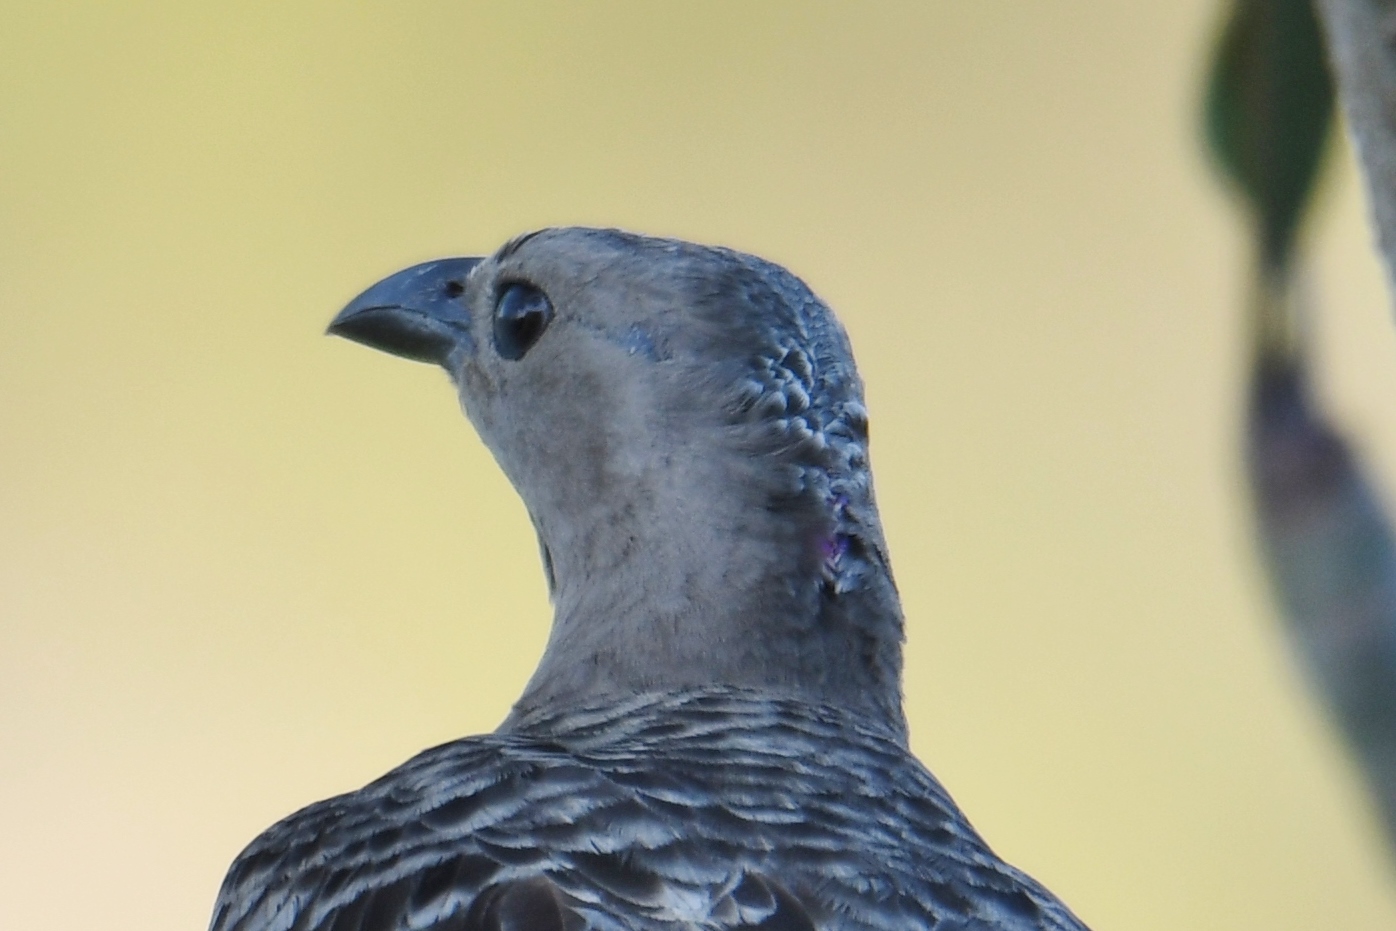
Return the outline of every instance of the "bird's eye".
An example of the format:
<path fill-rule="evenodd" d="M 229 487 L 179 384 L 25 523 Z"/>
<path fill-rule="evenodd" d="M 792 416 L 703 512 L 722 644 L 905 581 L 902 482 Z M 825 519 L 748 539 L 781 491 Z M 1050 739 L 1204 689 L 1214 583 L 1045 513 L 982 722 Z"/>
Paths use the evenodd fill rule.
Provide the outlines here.
<path fill-rule="evenodd" d="M 522 283 L 511 283 L 506 286 L 499 296 L 494 314 L 493 333 L 494 345 L 499 355 L 508 360 L 517 360 L 522 358 L 540 337 L 553 317 L 553 308 L 547 296 L 538 288 Z"/>

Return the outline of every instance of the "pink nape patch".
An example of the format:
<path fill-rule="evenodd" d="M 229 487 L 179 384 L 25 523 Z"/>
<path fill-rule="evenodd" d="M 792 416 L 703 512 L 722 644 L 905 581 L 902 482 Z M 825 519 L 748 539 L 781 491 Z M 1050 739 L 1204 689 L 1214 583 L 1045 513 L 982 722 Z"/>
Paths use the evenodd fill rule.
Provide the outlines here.
<path fill-rule="evenodd" d="M 843 557 L 847 552 L 849 545 L 848 537 L 841 534 L 836 534 L 822 540 L 820 544 L 821 555 L 825 564 L 831 571 L 837 568 Z"/>

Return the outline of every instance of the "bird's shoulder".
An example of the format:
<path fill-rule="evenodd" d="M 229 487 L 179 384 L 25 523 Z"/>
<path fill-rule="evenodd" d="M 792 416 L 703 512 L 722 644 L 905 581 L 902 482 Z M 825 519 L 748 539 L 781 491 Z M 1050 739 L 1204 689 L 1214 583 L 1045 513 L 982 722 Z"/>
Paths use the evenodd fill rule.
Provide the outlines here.
<path fill-rule="evenodd" d="M 734 721 L 730 709 L 699 702 L 680 713 L 627 714 L 625 727 L 581 716 L 565 739 L 515 732 L 466 738 L 424 752 L 361 790 L 308 806 L 270 828 L 233 863 L 216 906 L 213 931 L 375 931 L 380 928 L 486 930 L 532 924 L 541 930 L 711 928 L 904 928 L 908 927 L 1075 928 L 1068 912 L 1032 881 L 991 854 L 935 779 L 894 739 L 850 729 L 835 716 L 782 714 L 779 706 L 748 710 Z"/>

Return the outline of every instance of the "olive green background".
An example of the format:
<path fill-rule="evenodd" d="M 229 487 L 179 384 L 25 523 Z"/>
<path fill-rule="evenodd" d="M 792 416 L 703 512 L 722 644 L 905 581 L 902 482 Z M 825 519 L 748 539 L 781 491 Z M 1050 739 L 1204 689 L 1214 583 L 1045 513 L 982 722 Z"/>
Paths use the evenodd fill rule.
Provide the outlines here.
<path fill-rule="evenodd" d="M 1396 927 L 1396 882 L 1359 784 L 1279 637 L 1250 543 L 1238 458 L 1247 238 L 1201 157 L 1196 105 L 1218 3 L 1020 2 L 845 3 L 0 3 L 0 928 L 202 928 L 225 865 L 258 830 L 302 804 L 361 784 L 425 746 L 495 726 L 540 653 L 549 614 L 534 541 L 523 509 L 460 415 L 443 374 L 320 335 L 338 306 L 381 275 L 434 255 L 487 252 L 514 233 L 545 224 L 598 223 L 731 245 L 788 264 L 842 313 L 868 383 L 880 499 L 909 621 L 906 693 L 915 746 L 998 851 L 1051 886 L 1097 930 L 1380 928 Z M 1324 393 L 1396 490 L 1396 338 L 1347 150 L 1337 149 L 1311 239 Z"/>

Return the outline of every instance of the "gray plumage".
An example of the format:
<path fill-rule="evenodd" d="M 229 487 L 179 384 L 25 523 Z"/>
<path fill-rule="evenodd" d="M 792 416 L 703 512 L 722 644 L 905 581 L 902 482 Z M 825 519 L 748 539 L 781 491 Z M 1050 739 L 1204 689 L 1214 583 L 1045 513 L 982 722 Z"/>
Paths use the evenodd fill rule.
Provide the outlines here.
<path fill-rule="evenodd" d="M 537 530 L 555 610 L 552 634 L 537 671 L 500 730 L 427 751 L 362 790 L 310 806 L 267 830 L 232 865 L 216 906 L 213 931 L 708 929 L 1083 929 L 1063 904 L 990 851 L 937 782 L 908 751 L 900 692 L 902 620 L 873 496 L 861 386 L 846 337 L 830 311 L 799 280 L 777 266 L 741 253 L 605 230 L 559 229 L 519 237 L 488 259 L 443 260 L 406 270 L 367 290 L 337 317 L 330 330 L 388 351 L 443 365 L 455 381 L 467 414 L 524 500 Z"/>

